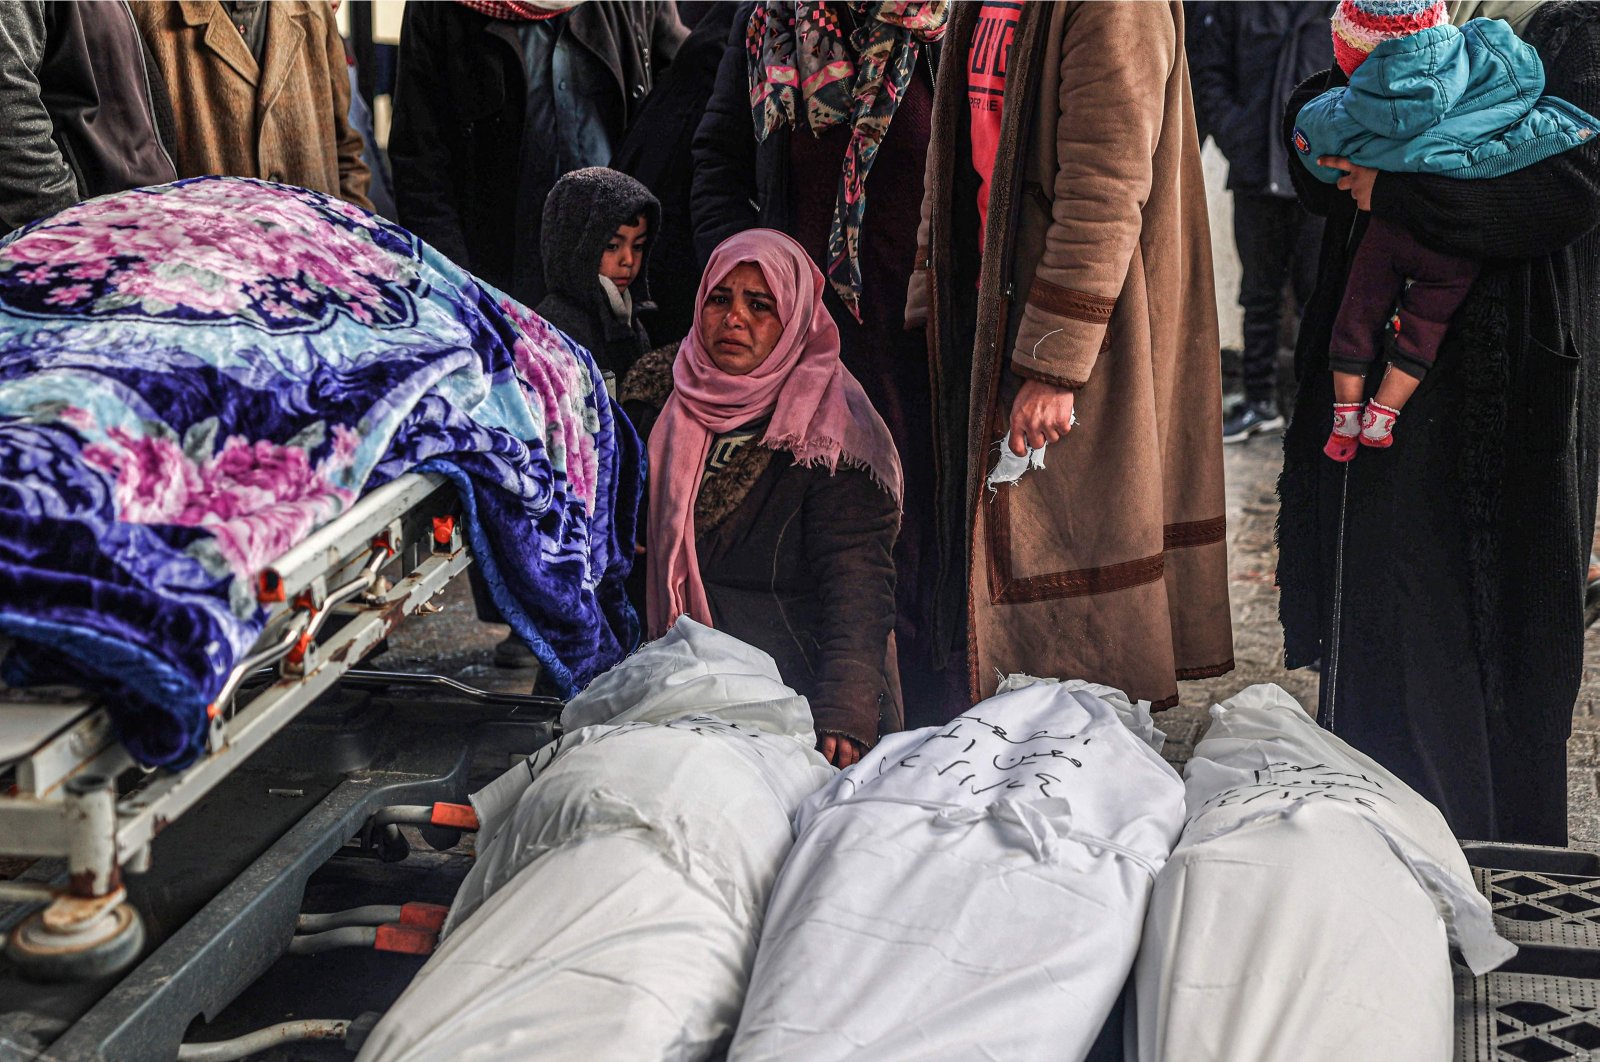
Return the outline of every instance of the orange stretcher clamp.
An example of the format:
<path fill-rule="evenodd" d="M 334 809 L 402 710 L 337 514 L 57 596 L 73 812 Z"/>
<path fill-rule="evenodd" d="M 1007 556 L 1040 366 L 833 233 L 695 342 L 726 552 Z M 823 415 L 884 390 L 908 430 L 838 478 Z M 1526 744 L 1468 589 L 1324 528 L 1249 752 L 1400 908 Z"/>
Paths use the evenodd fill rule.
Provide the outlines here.
<path fill-rule="evenodd" d="M 440 545 L 448 545 L 453 537 L 455 526 L 455 518 L 451 516 L 433 517 L 433 534 L 435 542 Z"/>
<path fill-rule="evenodd" d="M 281 578 L 277 572 L 269 569 L 261 571 L 258 576 L 258 587 L 257 591 L 258 603 L 266 604 L 283 602 L 285 598 L 285 592 Z"/>
<path fill-rule="evenodd" d="M 435 803 L 432 808 L 431 825 L 469 831 L 478 831 L 479 825 L 475 811 L 470 805 L 447 803 Z"/>
<path fill-rule="evenodd" d="M 287 660 L 291 665 L 298 666 L 302 664 L 312 641 L 312 634 L 308 631 L 301 634 L 288 654 Z"/>
<path fill-rule="evenodd" d="M 437 932 L 418 926 L 393 923 L 377 927 L 374 948 L 379 951 L 418 955 L 429 955 L 435 950 L 438 938 Z"/>
<path fill-rule="evenodd" d="M 419 902 L 411 902 L 403 905 L 401 909 L 399 924 L 424 929 L 436 934 L 442 930 L 449 908 L 443 905 Z"/>

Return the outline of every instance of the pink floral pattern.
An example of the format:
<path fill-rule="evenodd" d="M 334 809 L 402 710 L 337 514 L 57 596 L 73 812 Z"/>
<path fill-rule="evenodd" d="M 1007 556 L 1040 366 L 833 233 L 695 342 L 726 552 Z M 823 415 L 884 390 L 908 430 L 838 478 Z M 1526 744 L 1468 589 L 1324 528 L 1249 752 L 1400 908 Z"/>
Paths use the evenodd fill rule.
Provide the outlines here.
<path fill-rule="evenodd" d="M 333 474 L 350 465 L 359 436 L 342 425 L 335 429 L 335 444 L 328 458 L 313 468 L 304 449 L 231 436 L 214 456 L 195 462 L 171 438 L 135 435 L 119 427 L 108 431 L 108 441 L 84 447 L 83 460 L 115 477 L 115 500 L 120 518 L 126 522 L 206 527 L 235 575 L 247 577 L 347 507 L 355 493 L 332 485 Z"/>
<path fill-rule="evenodd" d="M 523 382 L 527 400 L 543 415 L 546 445 L 555 468 L 564 473 L 574 494 L 593 512 L 597 486 L 599 457 L 595 445 L 596 427 L 591 402 L 585 401 L 595 393 L 592 378 L 587 375 L 587 364 L 566 355 L 566 347 L 557 331 L 546 321 L 510 299 L 501 299 L 500 308 L 522 333 L 512 348 L 514 362 Z"/>
<path fill-rule="evenodd" d="M 340 312 L 367 326 L 412 324 L 412 301 L 405 296 L 418 279 L 410 235 L 377 217 L 317 193 L 259 182 L 227 182 L 203 179 L 96 200 L 38 224 L 0 256 L 0 298 L 13 310 L 45 316 L 63 313 L 85 317 L 239 321 L 272 331 L 295 331 L 324 327 Z M 148 216 L 145 200 L 162 195 L 164 225 L 141 224 Z M 319 237 L 330 223 L 359 238 L 334 242 Z M 241 184 L 250 186 L 249 210 L 240 209 Z"/>
<path fill-rule="evenodd" d="M 638 440 L 609 401 L 592 358 L 538 317 L 472 277 L 404 231 L 325 195 L 253 181 L 214 176 L 80 203 L 0 241 L 0 547 L 8 592 L 0 596 L 0 633 L 15 637 L 6 680 L 86 679 L 109 696 L 120 738 L 141 763 L 182 766 L 204 750 L 208 706 L 261 633 L 272 609 L 257 599 L 257 573 L 356 504 L 360 493 L 413 470 L 446 476 L 459 497 L 473 559 L 506 621 L 534 650 L 554 687 L 569 696 L 635 645 L 638 625 L 621 589 L 632 561 L 642 464 Z"/>

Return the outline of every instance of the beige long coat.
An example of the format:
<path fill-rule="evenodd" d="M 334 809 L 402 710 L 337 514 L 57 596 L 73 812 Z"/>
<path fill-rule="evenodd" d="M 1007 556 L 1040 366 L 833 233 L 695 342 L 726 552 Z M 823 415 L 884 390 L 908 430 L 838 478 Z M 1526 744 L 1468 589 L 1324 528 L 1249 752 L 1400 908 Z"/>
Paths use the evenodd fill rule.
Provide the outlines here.
<path fill-rule="evenodd" d="M 362 138 L 347 122 L 350 99 L 345 55 L 330 4 L 313 0 L 277 0 L 262 5 L 261 17 L 268 20 L 262 61 L 259 65 L 223 6 L 214 0 L 133 0 L 130 5 L 166 83 L 175 116 L 179 177 L 218 174 L 260 178 L 322 191 L 369 209 L 370 173 L 361 158 Z"/>
<path fill-rule="evenodd" d="M 1233 668 L 1226 560 L 1218 344 L 1206 204 L 1184 51 L 1181 5 L 1174 2 L 1024 4 L 1012 48 L 977 296 L 975 339 L 956 324 L 957 284 L 971 292 L 973 263 L 957 259 L 961 218 L 974 227 L 965 69 L 979 4 L 956 4 L 938 87 L 923 209 L 922 270 L 912 280 L 907 318 L 926 321 L 937 360 L 936 388 L 945 394 L 970 381 L 964 467 L 940 469 L 943 475 L 964 475 L 968 528 L 968 667 L 975 697 L 993 692 L 997 674 L 1015 671 L 1100 681 L 1165 707 L 1177 703 L 1177 679 L 1215 676 Z M 981 481 L 993 461 L 1019 376 L 1074 388 L 1078 425 L 1066 440 L 1048 447 L 1047 466 L 991 494 Z"/>

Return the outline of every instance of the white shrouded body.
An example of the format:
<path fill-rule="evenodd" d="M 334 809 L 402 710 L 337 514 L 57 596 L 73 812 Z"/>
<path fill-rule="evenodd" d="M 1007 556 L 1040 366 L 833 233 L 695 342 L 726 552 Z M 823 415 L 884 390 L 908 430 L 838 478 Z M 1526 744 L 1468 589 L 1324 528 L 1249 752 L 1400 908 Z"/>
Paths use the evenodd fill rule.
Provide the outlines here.
<path fill-rule="evenodd" d="M 1178 836 L 1183 814 L 1181 781 L 1153 748 L 1159 744 L 1145 705 L 1133 706 L 1117 691 L 1080 682 L 1028 684 L 1012 679 L 1002 692 L 943 727 L 893 735 L 804 804 L 796 820 L 796 842 L 774 892 L 731 1060 L 1082 1059 L 1092 1045 L 1132 966 L 1152 879 Z"/>
<path fill-rule="evenodd" d="M 737 1020 L 767 895 L 791 843 L 791 817 L 798 803 L 835 773 L 816 751 L 808 704 L 782 683 L 769 656 L 685 618 L 672 631 L 599 678 L 562 713 L 566 736 L 473 797 L 481 821 L 479 858 L 453 904 L 443 945 L 380 1024 L 360 1056 L 362 1060 L 506 1060 L 703 1059 L 724 1042 Z"/>
<path fill-rule="evenodd" d="M 1476 892 L 1463 854 L 1438 810 L 1374 761 L 1321 728 L 1279 686 L 1258 684 L 1212 709 L 1213 721 L 1185 771 L 1189 817 L 1180 842 L 1157 879 L 1135 974 L 1136 1017 L 1128 1055 L 1144 1062 L 1340 1062 L 1357 1058 L 1449 1061 L 1453 1040 L 1450 944 L 1480 973 L 1500 964 L 1516 950 L 1494 932 L 1488 903 Z"/>

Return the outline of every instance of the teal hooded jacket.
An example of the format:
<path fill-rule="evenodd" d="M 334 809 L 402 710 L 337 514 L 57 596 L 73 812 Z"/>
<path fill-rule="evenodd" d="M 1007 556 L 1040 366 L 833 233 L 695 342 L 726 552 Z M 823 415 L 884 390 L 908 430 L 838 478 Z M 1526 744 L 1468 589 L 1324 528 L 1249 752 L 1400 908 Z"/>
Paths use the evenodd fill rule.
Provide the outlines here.
<path fill-rule="evenodd" d="M 1382 171 L 1427 173 L 1466 180 L 1504 175 L 1584 143 L 1600 131 L 1596 119 L 1561 99 L 1544 96 L 1544 67 L 1535 49 L 1518 38 L 1505 21 L 1475 17 L 1462 28 L 1444 25 L 1380 43 L 1352 74 L 1348 86 L 1328 90 L 1304 105 L 1297 118 L 1292 143 L 1301 162 L 1322 181 L 1334 184 L 1344 172 L 1317 165 L 1319 156 L 1338 156 Z"/>

